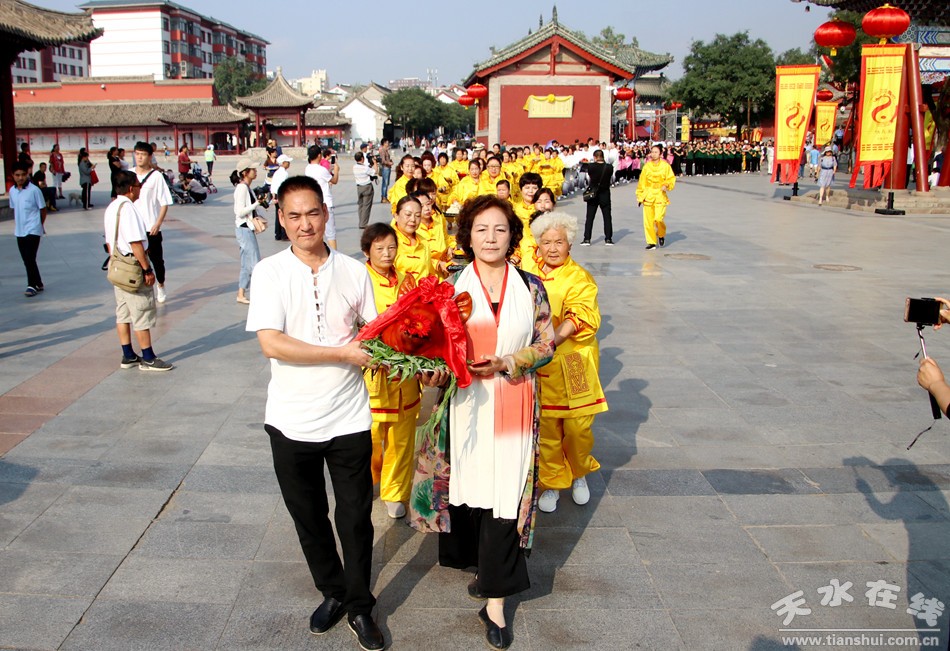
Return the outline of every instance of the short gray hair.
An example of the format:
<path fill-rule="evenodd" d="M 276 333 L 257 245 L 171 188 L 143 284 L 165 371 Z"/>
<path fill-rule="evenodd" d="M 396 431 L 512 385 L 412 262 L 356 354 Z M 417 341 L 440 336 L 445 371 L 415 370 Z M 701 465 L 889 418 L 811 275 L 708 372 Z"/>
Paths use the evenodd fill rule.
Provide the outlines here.
<path fill-rule="evenodd" d="M 548 213 L 542 214 L 533 221 L 530 226 L 531 231 L 536 240 L 540 240 L 543 234 L 549 230 L 554 229 L 560 229 L 564 231 L 569 241 L 573 242 L 576 237 L 578 229 L 578 221 L 576 217 L 563 211 L 554 210 Z"/>

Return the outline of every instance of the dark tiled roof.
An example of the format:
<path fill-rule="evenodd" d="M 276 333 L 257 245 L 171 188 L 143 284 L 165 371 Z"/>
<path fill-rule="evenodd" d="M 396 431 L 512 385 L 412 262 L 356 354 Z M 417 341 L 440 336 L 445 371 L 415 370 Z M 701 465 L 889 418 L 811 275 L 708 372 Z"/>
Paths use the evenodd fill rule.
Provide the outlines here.
<path fill-rule="evenodd" d="M 636 80 L 633 85 L 638 100 L 655 101 L 661 100 L 667 98 L 668 89 L 671 83 L 667 78 L 662 76 L 656 77 L 642 77 Z"/>
<path fill-rule="evenodd" d="M 335 111 L 313 110 L 308 110 L 305 115 L 305 127 L 333 127 L 346 126 L 351 124 L 351 120 L 348 118 L 339 114 Z M 288 119 L 275 119 L 269 121 L 273 126 L 280 127 L 295 127 L 296 123 L 292 120 Z"/>
<path fill-rule="evenodd" d="M 912 20 L 923 25 L 931 25 L 946 26 L 950 25 L 950 12 L 947 0 L 902 0 L 894 3 L 909 14 Z M 807 0 L 811 3 L 820 6 L 864 13 L 882 5 L 882 1 L 878 0 Z"/>
<path fill-rule="evenodd" d="M 235 102 L 240 106 L 247 108 L 302 108 L 311 106 L 314 101 L 312 97 L 299 93 L 291 87 L 278 68 L 275 78 L 262 90 L 252 95 L 236 98 Z"/>
<path fill-rule="evenodd" d="M 250 113 L 228 106 L 215 106 L 204 103 L 194 102 L 183 106 L 168 106 L 166 111 L 159 116 L 160 120 L 168 124 L 227 124 L 243 122 L 250 119 Z"/>
<path fill-rule="evenodd" d="M 194 103 L 144 102 L 131 103 L 113 102 L 104 102 L 96 104 L 55 103 L 15 104 L 15 120 L 18 129 L 99 128 L 115 128 L 149 126 L 164 126 L 170 124 L 224 124 L 240 122 L 248 118 L 247 114 L 236 111 L 228 107 Z"/>
<path fill-rule="evenodd" d="M 490 59 L 475 65 L 470 81 L 477 77 L 479 72 L 495 66 L 524 52 L 555 36 L 558 36 L 596 57 L 628 72 L 634 77 L 647 72 L 661 69 L 673 61 L 673 57 L 668 54 L 651 53 L 634 46 L 626 46 L 617 51 L 610 50 L 597 45 L 555 21 L 551 21 L 528 36 L 494 53 Z"/>
<path fill-rule="evenodd" d="M 12 46 L 18 50 L 36 49 L 75 41 L 86 42 L 93 40 L 102 34 L 103 30 L 95 27 L 90 15 L 59 12 L 38 7 L 19 0 L 3 0 L 0 4 L 0 36 L 8 47 Z"/>

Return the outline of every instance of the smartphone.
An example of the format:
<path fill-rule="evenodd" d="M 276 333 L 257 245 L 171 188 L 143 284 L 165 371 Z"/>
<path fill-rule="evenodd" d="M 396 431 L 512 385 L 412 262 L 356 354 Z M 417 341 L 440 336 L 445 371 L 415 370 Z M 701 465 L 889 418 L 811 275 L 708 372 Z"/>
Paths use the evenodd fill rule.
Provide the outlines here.
<path fill-rule="evenodd" d="M 941 303 L 934 298 L 907 298 L 905 304 L 904 321 L 910 323 L 926 326 L 936 325 L 940 323 L 940 313 Z"/>
<path fill-rule="evenodd" d="M 337 155 L 332 155 L 330 159 L 331 164 L 336 164 L 337 161 L 336 156 Z"/>
<path fill-rule="evenodd" d="M 490 365 L 491 361 L 489 360 L 482 360 L 484 361 L 470 363 L 469 366 L 474 369 L 484 368 Z"/>

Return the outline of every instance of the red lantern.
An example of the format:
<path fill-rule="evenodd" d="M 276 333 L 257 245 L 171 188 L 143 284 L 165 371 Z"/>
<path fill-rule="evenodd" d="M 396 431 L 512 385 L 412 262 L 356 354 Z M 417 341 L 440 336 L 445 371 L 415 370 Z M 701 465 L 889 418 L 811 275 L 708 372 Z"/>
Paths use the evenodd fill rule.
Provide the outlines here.
<path fill-rule="evenodd" d="M 628 101 L 634 98 L 635 94 L 634 90 L 628 87 L 619 87 L 615 92 L 615 96 L 617 100 L 624 102 Z"/>
<path fill-rule="evenodd" d="M 823 102 L 827 102 L 833 100 L 834 94 L 831 90 L 827 89 L 822 89 L 817 91 L 816 96 L 817 101 Z"/>
<path fill-rule="evenodd" d="M 476 102 L 475 98 L 467 94 L 465 94 L 458 98 L 458 103 L 464 107 L 468 107 L 474 105 Z"/>
<path fill-rule="evenodd" d="M 476 100 L 486 97 L 488 94 L 488 89 L 483 84 L 477 83 L 470 86 L 467 90 L 467 94 Z"/>
<path fill-rule="evenodd" d="M 910 25 L 910 16 L 900 8 L 894 7 L 889 4 L 884 5 L 867 13 L 862 20 L 862 30 L 870 36 L 879 38 L 879 44 L 885 44 L 888 39 L 904 33 Z"/>
<path fill-rule="evenodd" d="M 835 18 L 819 26 L 814 33 L 814 39 L 817 45 L 830 48 L 830 52 L 831 56 L 836 56 L 838 47 L 846 47 L 852 44 L 856 37 L 856 29 L 851 23 Z"/>
<path fill-rule="evenodd" d="M 677 111 L 684 106 L 681 102 L 676 101 L 669 104 L 670 108 L 676 111 Z"/>

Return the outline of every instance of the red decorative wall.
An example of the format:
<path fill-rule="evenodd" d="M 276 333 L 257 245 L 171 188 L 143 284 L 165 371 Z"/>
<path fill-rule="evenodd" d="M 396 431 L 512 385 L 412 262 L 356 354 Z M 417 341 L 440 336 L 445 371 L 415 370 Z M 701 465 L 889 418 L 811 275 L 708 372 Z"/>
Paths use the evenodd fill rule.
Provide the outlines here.
<path fill-rule="evenodd" d="M 545 143 L 555 138 L 562 143 L 573 143 L 575 139 L 586 141 L 588 137 L 600 139 L 600 100 L 602 90 L 600 86 L 583 85 L 573 86 L 530 86 L 502 85 L 501 90 L 501 114 L 500 139 L 511 144 L 530 144 L 534 142 Z M 574 96 L 573 114 L 571 118 L 529 118 L 524 106 L 529 95 L 546 96 L 552 93 L 558 96 Z"/>

